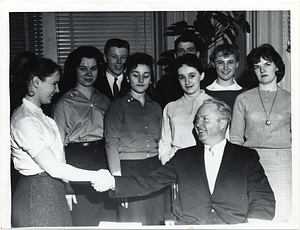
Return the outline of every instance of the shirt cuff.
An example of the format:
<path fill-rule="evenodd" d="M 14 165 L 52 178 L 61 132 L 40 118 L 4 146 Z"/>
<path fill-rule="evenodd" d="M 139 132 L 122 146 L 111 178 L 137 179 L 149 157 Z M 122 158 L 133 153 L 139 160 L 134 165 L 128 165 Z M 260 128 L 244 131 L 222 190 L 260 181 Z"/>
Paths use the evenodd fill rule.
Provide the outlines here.
<path fill-rule="evenodd" d="M 122 176 L 121 173 L 121 171 L 117 171 L 111 174 L 114 176 Z"/>

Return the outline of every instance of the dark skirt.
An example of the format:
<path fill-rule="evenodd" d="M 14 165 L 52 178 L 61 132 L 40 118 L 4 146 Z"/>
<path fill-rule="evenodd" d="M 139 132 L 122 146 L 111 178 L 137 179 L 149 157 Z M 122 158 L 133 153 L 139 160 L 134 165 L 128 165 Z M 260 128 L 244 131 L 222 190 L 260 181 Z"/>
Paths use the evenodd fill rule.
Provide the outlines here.
<path fill-rule="evenodd" d="M 45 173 L 31 176 L 20 176 L 13 198 L 12 209 L 12 227 L 53 227 L 72 226 L 72 222 L 68 205 L 65 196 L 64 185 L 62 181 L 51 177 Z"/>
<path fill-rule="evenodd" d="M 80 183 L 70 182 L 70 184 L 73 189 L 77 199 L 77 204 L 73 204 L 73 209 L 71 212 L 74 227 L 75 226 L 98 226 L 100 221 L 117 221 L 117 216 L 116 211 L 117 207 L 117 203 L 112 199 L 108 196 L 108 192 L 99 193 L 92 187 L 90 183 Z M 104 140 L 96 143 L 89 146 L 83 146 L 72 144 L 66 147 L 66 159 L 67 163 L 75 167 L 88 170 L 108 169 L 108 165 L 106 155 L 104 144 Z"/>
<path fill-rule="evenodd" d="M 128 207 L 127 209 L 119 205 L 118 208 L 118 222 L 138 222 L 143 224 L 141 225 L 160 225 L 164 224 L 164 194 L 167 188 L 158 191 L 150 194 L 150 195 L 141 197 L 127 198 L 128 203 Z M 142 160 L 121 160 L 121 166 L 122 176 L 136 175 L 139 174 L 143 175 L 147 175 L 161 166 L 161 164 L 157 156 Z M 120 199 L 119 202 L 125 201 Z"/>

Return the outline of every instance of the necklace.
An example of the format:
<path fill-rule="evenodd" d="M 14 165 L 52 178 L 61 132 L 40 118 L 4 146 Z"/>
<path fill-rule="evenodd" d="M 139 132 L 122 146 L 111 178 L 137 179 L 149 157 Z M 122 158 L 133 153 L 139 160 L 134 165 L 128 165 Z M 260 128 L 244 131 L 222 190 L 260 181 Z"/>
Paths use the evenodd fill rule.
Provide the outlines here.
<path fill-rule="evenodd" d="M 275 96 L 269 112 L 270 113 L 267 113 L 264 105 L 263 102 L 259 88 L 258 87 L 258 91 L 261 103 L 267 118 L 266 122 L 265 123 L 266 126 L 270 126 L 271 124 L 271 122 L 270 117 L 273 106 L 274 105 L 278 90 L 278 88 L 277 88 Z"/>

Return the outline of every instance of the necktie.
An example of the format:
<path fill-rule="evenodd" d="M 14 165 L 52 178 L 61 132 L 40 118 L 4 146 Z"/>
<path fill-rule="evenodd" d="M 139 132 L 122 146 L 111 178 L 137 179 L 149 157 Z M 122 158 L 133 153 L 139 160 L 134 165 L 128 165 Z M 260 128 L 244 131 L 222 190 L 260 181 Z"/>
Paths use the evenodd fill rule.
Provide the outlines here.
<path fill-rule="evenodd" d="M 114 78 L 113 89 L 114 98 L 117 94 L 118 94 L 119 90 L 117 83 L 118 78 Z"/>

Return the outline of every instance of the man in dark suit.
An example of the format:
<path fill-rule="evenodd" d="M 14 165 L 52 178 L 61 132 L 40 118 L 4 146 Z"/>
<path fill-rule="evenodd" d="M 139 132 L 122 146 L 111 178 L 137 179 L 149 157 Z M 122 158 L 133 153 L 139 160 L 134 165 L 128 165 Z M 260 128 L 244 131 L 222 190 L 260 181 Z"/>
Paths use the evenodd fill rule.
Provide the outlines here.
<path fill-rule="evenodd" d="M 198 140 L 196 146 L 178 150 L 176 154 L 171 160 L 161 167 L 147 176 L 112 177 L 107 171 L 100 172 L 99 181 L 91 183 L 97 191 L 103 191 L 111 188 L 110 196 L 115 198 L 120 197 L 125 197 L 142 196 L 158 190 L 175 181 L 178 185 L 178 193 L 173 205 L 173 211 L 175 224 L 231 224 L 244 223 L 251 219 L 273 220 L 275 210 L 275 202 L 274 195 L 263 169 L 259 161 L 259 157 L 256 151 L 249 148 L 230 143 L 225 137 L 226 130 L 231 120 L 231 111 L 229 106 L 220 99 L 212 98 L 205 101 L 196 114 L 194 122 L 194 134 Z"/>
<path fill-rule="evenodd" d="M 95 88 L 99 91 L 105 95 L 111 100 L 116 97 L 119 92 L 123 90 L 126 85 L 126 78 L 124 72 L 124 65 L 128 56 L 130 52 L 130 47 L 128 42 L 124 40 L 120 39 L 113 38 L 108 40 L 105 45 L 104 50 L 104 59 L 106 63 L 106 69 L 105 73 L 101 76 L 100 75 L 95 83 Z"/>

